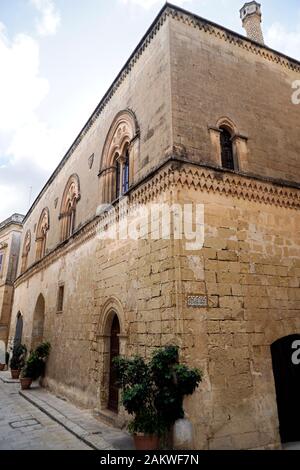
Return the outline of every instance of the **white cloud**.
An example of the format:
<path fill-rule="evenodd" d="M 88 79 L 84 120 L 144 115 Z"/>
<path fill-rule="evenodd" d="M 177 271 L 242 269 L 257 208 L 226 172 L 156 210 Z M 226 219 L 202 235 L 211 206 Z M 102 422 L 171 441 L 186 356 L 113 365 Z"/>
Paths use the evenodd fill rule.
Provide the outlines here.
<path fill-rule="evenodd" d="M 37 42 L 27 35 L 20 34 L 16 36 L 12 43 L 9 42 L 4 33 L 4 28 L 2 24 L 0 31 L 0 61 L 1 65 L 0 84 L 0 131 L 10 131 L 15 129 L 27 122 L 29 116 L 33 116 L 37 108 L 48 93 L 49 87 L 47 80 L 40 77 L 38 73 L 39 63 L 39 47 Z"/>
<path fill-rule="evenodd" d="M 266 44 L 273 48 L 290 56 L 296 59 L 300 60 L 300 23 L 296 31 L 288 31 L 281 23 L 277 22 L 271 25 L 271 27 L 267 31 L 265 37 Z"/>
<path fill-rule="evenodd" d="M 51 172 L 58 163 L 63 152 L 62 143 L 63 139 L 58 130 L 49 128 L 44 122 L 39 121 L 35 115 L 23 125 L 16 130 L 7 151 L 9 155 L 13 155 L 12 164 L 17 165 L 27 163 L 31 166 L 47 171 L 47 173 Z"/>
<path fill-rule="evenodd" d="M 39 118 L 39 107 L 48 94 L 50 89 L 48 81 L 40 75 L 40 54 L 38 42 L 26 34 L 19 34 L 11 40 L 7 37 L 4 25 L 0 23 L 0 61 L 1 65 L 0 84 L 0 211 L 0 221 L 9 216 L 11 212 L 23 211 L 28 209 L 28 190 L 31 185 L 35 193 L 40 189 L 42 183 L 57 164 L 62 154 L 65 140 L 62 131 L 51 128 Z"/>
<path fill-rule="evenodd" d="M 31 4 L 37 9 L 40 14 L 40 18 L 36 21 L 38 33 L 42 36 L 51 35 L 55 34 L 60 23 L 61 18 L 59 13 L 54 4 L 52 0 L 30 0 Z"/>
<path fill-rule="evenodd" d="M 0 184 L 0 199 L 1 203 L 0 212 L 0 222 L 4 220 L 17 211 L 21 212 L 25 212 L 25 209 L 28 209 L 28 205 L 20 203 L 20 188 L 16 185 L 14 186 L 10 185 Z"/>
<path fill-rule="evenodd" d="M 122 2 L 123 3 L 128 5 L 132 5 L 132 4 L 140 6 L 146 9 L 149 9 L 156 5 L 160 3 L 163 5 L 165 2 L 161 0 L 121 0 Z M 181 6 L 191 1 L 192 0 L 175 0 L 171 2 L 175 4 Z"/>

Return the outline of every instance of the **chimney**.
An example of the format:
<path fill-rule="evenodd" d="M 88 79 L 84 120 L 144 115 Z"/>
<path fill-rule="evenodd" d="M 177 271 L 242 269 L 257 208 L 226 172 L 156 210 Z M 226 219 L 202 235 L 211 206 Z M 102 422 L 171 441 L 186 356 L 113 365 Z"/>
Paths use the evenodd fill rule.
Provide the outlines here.
<path fill-rule="evenodd" d="M 259 43 L 264 44 L 264 39 L 261 24 L 262 20 L 261 5 L 255 1 L 247 2 L 240 11 L 240 15 L 242 20 L 243 26 L 246 31 L 248 38 Z"/>

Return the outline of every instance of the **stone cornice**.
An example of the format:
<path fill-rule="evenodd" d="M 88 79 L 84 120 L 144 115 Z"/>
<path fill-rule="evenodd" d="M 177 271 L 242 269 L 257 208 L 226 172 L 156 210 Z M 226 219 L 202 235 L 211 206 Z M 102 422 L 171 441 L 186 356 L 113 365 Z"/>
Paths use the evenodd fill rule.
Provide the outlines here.
<path fill-rule="evenodd" d="M 130 201 L 134 204 L 141 204 L 149 202 L 162 192 L 173 187 L 185 187 L 210 193 L 218 193 L 225 196 L 230 196 L 269 205 L 273 205 L 293 209 L 300 209 L 300 188 L 295 186 L 288 186 L 281 182 L 269 181 L 260 179 L 244 174 L 225 171 L 219 168 L 207 167 L 175 158 L 170 161 L 154 175 L 152 179 L 138 188 L 130 195 Z"/>
<path fill-rule="evenodd" d="M 144 199 L 147 198 L 152 191 L 157 192 L 157 188 L 161 188 L 178 185 L 184 187 L 192 188 L 211 193 L 218 193 L 221 195 L 230 196 L 246 200 L 293 209 L 300 209 L 300 190 L 296 188 L 281 186 L 247 177 L 243 175 L 239 175 L 232 173 L 221 173 L 210 169 L 186 164 L 185 166 L 167 168 L 159 175 L 155 179 L 155 186 L 153 189 L 153 183 L 148 183 L 147 187 L 143 189 L 143 195 L 140 196 Z"/>
<path fill-rule="evenodd" d="M 131 207 L 141 204 L 146 204 L 154 200 L 165 191 L 177 188 L 193 188 L 198 191 L 251 201 L 261 204 L 272 205 L 294 210 L 300 210 L 300 187 L 286 185 L 282 182 L 262 180 L 252 176 L 227 171 L 220 168 L 214 168 L 189 162 L 179 157 L 170 157 L 159 167 L 128 192 L 129 202 Z M 56 247 L 41 260 L 29 267 L 26 272 L 19 276 L 15 282 L 15 287 L 30 279 L 35 274 L 79 246 L 96 236 L 99 221 L 107 216 L 102 214 L 89 221 L 82 227 L 69 239 Z M 118 206 L 118 200 L 113 204 Z M 108 212 L 108 221 L 110 216 Z"/>
<path fill-rule="evenodd" d="M 0 230 L 1 230 L 5 228 L 10 225 L 18 225 L 21 227 L 22 227 L 24 218 L 24 216 L 20 214 L 13 214 L 12 216 L 0 223 Z"/>
<path fill-rule="evenodd" d="M 65 241 L 61 243 L 47 254 L 43 259 L 36 262 L 32 265 L 22 274 L 17 278 L 14 284 L 15 288 L 24 282 L 27 281 L 35 274 L 46 268 L 53 263 L 63 256 L 74 250 L 79 246 L 87 242 L 91 239 L 96 235 L 97 224 L 99 219 L 96 215 L 92 220 L 88 222 L 75 233 L 71 237 Z"/>
<path fill-rule="evenodd" d="M 95 123 L 102 112 L 141 56 L 163 25 L 168 17 L 175 19 L 205 32 L 246 50 L 251 53 L 258 55 L 269 61 L 276 63 L 291 70 L 300 72 L 300 62 L 270 48 L 254 41 L 228 29 L 196 15 L 170 3 L 166 3 L 159 13 L 138 45 L 122 69 L 82 129 L 56 169 L 36 199 L 25 217 L 24 222 L 32 211 L 44 193 L 72 155 L 83 139 Z"/>
<path fill-rule="evenodd" d="M 167 15 L 188 25 L 201 30 L 216 37 L 246 50 L 251 53 L 258 55 L 269 61 L 279 64 L 284 67 L 295 71 L 300 72 L 300 62 L 288 56 L 265 45 L 252 40 L 236 32 L 194 14 L 179 7 L 170 4 L 166 4 L 166 11 Z"/>

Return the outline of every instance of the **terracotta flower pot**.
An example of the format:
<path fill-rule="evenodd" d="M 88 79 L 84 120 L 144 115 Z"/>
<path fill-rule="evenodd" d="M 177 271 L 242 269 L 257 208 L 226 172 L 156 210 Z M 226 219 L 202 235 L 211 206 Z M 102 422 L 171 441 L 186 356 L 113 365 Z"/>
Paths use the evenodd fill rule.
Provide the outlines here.
<path fill-rule="evenodd" d="M 28 378 L 22 378 L 20 379 L 21 385 L 22 390 L 26 390 L 29 389 L 32 383 L 32 379 Z"/>
<path fill-rule="evenodd" d="M 134 437 L 134 439 L 136 450 L 155 450 L 159 449 L 159 437 L 155 435 L 138 435 L 136 434 L 132 437 Z"/>
<path fill-rule="evenodd" d="M 22 370 L 11 370 L 11 375 L 12 379 L 16 380 L 19 379 L 21 371 Z"/>
<path fill-rule="evenodd" d="M 0 363 L 0 371 L 4 371 L 5 370 L 5 366 L 7 365 L 3 364 Z"/>

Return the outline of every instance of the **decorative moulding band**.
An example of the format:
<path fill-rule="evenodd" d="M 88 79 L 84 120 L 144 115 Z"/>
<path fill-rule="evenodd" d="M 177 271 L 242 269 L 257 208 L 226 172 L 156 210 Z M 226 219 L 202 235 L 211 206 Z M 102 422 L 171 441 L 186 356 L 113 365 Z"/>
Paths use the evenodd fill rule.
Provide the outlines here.
<path fill-rule="evenodd" d="M 190 188 L 211 193 L 218 193 L 222 195 L 235 197 L 241 199 L 283 207 L 294 209 L 300 209 L 300 190 L 296 188 L 292 188 L 276 185 L 268 182 L 260 181 L 250 177 L 207 169 L 199 166 L 182 163 L 179 165 L 173 163 L 160 170 L 152 179 L 131 194 L 130 201 L 136 204 L 146 203 L 151 200 L 158 194 L 172 187 L 178 186 Z"/>
<path fill-rule="evenodd" d="M 262 204 L 271 205 L 296 210 L 300 210 L 300 189 L 280 185 L 255 179 L 247 176 L 210 169 L 179 161 L 168 161 L 146 182 L 129 192 L 129 198 L 130 206 L 135 206 L 141 204 L 146 204 L 154 200 L 165 191 L 180 187 L 213 194 L 218 194 L 229 197 L 251 201 Z M 109 213 L 96 216 L 86 224 L 68 240 L 62 243 L 55 248 L 44 258 L 33 265 L 15 281 L 16 288 L 42 269 L 46 268 L 51 264 L 75 249 L 82 244 L 87 242 L 96 236 L 98 223 L 101 219 L 110 217 Z"/>

